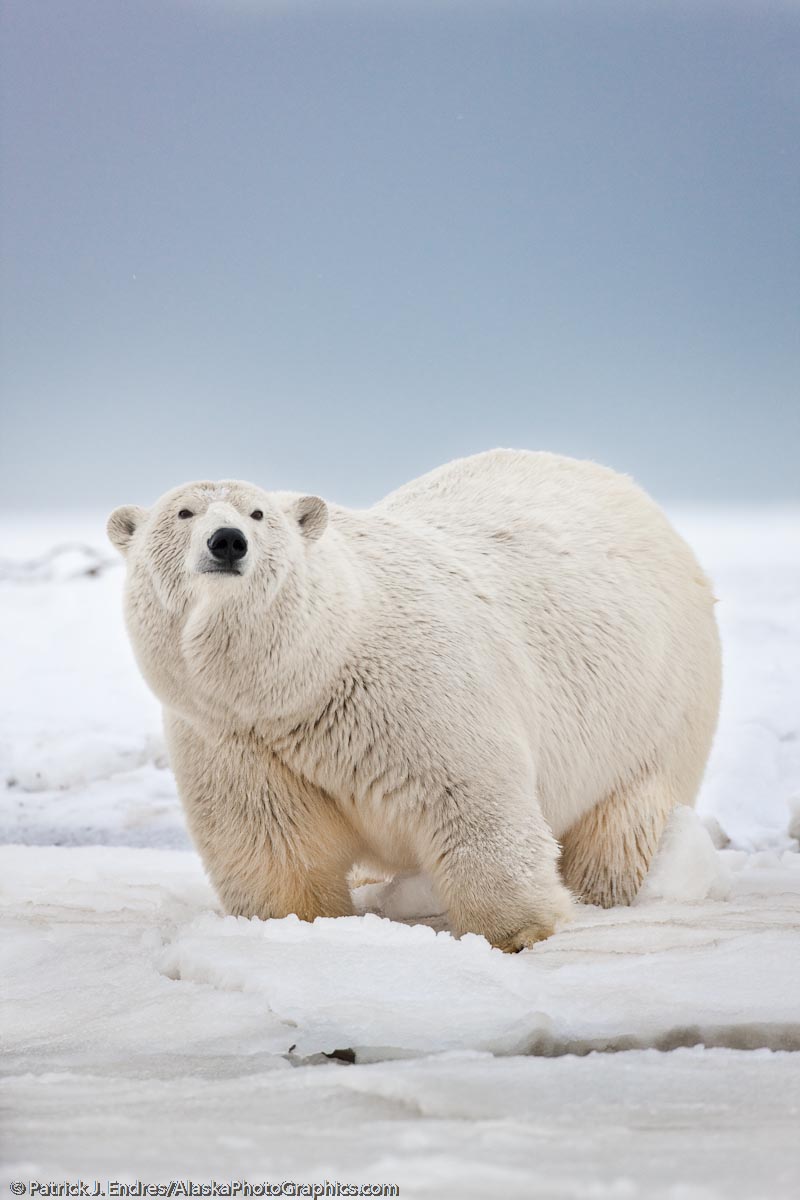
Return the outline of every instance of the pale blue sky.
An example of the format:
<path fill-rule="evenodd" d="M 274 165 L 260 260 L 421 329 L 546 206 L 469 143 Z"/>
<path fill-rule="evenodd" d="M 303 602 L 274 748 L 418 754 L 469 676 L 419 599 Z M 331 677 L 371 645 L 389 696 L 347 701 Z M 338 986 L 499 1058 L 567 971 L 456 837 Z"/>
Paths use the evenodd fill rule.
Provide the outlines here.
<path fill-rule="evenodd" d="M 781 501 L 797 497 L 800 444 L 800 8 L 788 3 L 441 2 L 252 0 L 4 0 L 2 49 L 3 499 L 17 505 L 144 503 L 186 478 L 236 476 L 361 504 L 447 458 L 499 444 L 543 448 L 596 458 L 633 473 L 662 500 Z"/>

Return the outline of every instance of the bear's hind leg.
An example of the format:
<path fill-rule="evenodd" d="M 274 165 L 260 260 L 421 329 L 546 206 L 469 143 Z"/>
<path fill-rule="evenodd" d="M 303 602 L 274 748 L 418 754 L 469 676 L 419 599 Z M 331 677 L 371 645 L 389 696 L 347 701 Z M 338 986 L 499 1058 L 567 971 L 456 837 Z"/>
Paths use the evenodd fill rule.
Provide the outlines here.
<path fill-rule="evenodd" d="M 641 886 L 661 837 L 669 814 L 677 801 L 674 791 L 660 774 L 649 773 L 617 789 L 573 824 L 562 837 L 561 875 L 565 883 L 576 897 L 585 903 L 606 907 L 630 904 Z"/>

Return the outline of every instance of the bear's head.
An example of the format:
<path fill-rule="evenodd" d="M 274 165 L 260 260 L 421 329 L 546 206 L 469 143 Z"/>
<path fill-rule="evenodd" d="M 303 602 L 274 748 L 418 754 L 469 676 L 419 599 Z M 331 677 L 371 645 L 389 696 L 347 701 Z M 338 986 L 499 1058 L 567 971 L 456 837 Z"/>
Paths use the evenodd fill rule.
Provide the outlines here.
<path fill-rule="evenodd" d="M 186 679 L 192 678 L 192 688 L 220 695 L 226 690 L 241 694 L 252 668 L 278 643 L 266 633 L 271 621 L 280 623 L 280 645 L 299 640 L 310 613 L 308 575 L 328 538 L 317 548 L 328 523 L 328 507 L 319 497 L 285 493 L 269 493 L 244 481 L 192 482 L 166 493 L 148 510 L 135 506 L 118 507 L 107 520 L 109 540 L 125 556 L 127 565 L 126 617 L 137 658 L 153 690 L 168 702 L 186 694 Z"/>
<path fill-rule="evenodd" d="M 149 511 L 137 506 L 120 506 L 108 517 L 107 530 L 111 542 L 128 560 L 129 570 L 149 577 L 161 602 L 170 609 L 183 608 L 192 597 L 208 593 L 208 588 L 257 588 L 265 599 L 276 594 L 293 565 L 303 554 L 303 544 L 320 538 L 328 522 L 328 506 L 318 497 L 268 492 L 242 481 L 188 483 L 163 495 Z"/>

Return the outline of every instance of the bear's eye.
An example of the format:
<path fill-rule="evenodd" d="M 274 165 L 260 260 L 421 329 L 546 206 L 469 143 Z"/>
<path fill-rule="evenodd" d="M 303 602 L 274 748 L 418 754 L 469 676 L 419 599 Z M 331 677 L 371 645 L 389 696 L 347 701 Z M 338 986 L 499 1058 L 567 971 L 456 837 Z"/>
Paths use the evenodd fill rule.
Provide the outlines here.
<path fill-rule="evenodd" d="M 193 512 L 187 509 L 181 509 L 178 514 L 180 519 L 186 519 L 190 518 L 194 515 Z"/>
<path fill-rule="evenodd" d="M 255 509 L 250 515 L 252 520 L 259 520 L 263 519 L 263 511 L 259 509 Z"/>

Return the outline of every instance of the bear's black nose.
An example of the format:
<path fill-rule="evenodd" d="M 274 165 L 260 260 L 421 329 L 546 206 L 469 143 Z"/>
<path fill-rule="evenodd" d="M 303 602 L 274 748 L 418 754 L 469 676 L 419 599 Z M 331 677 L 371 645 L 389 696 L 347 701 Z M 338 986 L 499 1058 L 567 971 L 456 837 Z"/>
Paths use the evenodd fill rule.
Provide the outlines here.
<path fill-rule="evenodd" d="M 213 557 L 220 562 L 230 565 L 242 559 L 247 551 L 247 540 L 241 531 L 235 528 L 223 527 L 214 532 L 208 540 L 207 545 Z"/>

